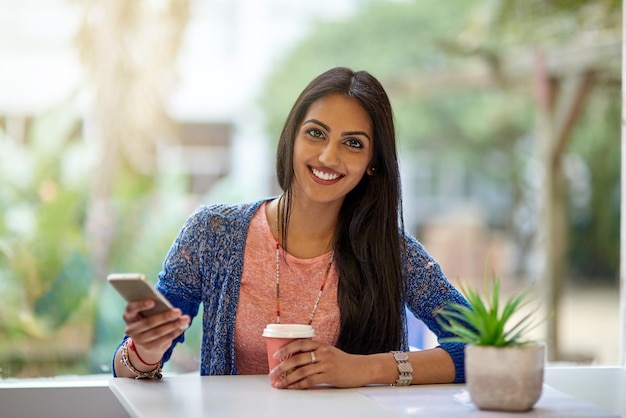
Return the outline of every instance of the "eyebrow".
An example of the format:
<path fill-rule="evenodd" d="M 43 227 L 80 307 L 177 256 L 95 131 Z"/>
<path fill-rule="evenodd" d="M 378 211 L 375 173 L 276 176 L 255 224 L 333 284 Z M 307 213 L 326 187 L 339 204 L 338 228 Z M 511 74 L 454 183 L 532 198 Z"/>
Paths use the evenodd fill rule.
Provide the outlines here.
<path fill-rule="evenodd" d="M 307 120 L 303 122 L 303 126 L 304 125 L 308 123 L 314 123 L 319 125 L 329 132 L 331 132 L 331 128 L 329 126 L 322 122 L 314 118 Z M 342 132 L 342 136 L 360 135 L 365 136 L 371 143 L 371 139 L 370 136 L 366 133 L 362 131 L 349 131 L 345 132 Z"/>

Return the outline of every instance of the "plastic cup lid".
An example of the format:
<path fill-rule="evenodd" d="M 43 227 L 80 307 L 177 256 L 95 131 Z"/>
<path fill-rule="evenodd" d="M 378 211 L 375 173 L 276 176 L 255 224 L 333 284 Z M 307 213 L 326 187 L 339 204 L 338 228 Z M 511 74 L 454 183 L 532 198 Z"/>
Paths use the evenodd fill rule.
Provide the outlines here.
<path fill-rule="evenodd" d="M 262 335 L 263 337 L 284 338 L 310 338 L 314 336 L 315 332 L 312 326 L 308 325 L 300 324 L 268 324 L 265 328 Z"/>

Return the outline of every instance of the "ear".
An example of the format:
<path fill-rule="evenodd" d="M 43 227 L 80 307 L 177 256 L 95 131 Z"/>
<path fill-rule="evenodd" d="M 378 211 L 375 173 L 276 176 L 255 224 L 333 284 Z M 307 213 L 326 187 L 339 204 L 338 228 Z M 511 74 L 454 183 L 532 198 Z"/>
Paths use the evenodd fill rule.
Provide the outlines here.
<path fill-rule="evenodd" d="M 376 170 L 374 166 L 370 166 L 367 170 L 368 171 L 366 171 L 368 175 L 373 176 L 375 174 L 375 170 Z"/>

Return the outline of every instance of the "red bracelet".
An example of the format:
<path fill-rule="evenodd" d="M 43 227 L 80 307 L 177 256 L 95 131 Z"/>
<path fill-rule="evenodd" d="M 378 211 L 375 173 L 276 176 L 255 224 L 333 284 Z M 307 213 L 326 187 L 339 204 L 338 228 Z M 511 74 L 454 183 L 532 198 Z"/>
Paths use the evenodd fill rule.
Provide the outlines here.
<path fill-rule="evenodd" d="M 143 364 L 150 367 L 154 367 L 160 364 L 162 359 L 155 363 L 149 363 L 143 360 L 139 354 L 132 339 L 130 339 L 130 343 L 128 345 L 129 349 L 133 352 L 134 352 L 137 357 L 140 361 Z"/>

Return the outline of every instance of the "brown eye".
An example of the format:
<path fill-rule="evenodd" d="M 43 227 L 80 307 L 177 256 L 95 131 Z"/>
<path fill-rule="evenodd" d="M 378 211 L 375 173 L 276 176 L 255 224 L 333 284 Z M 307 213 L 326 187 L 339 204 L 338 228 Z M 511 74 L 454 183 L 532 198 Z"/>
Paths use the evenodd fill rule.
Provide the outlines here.
<path fill-rule="evenodd" d="M 311 128 L 306 131 L 307 134 L 313 137 L 318 138 L 324 138 L 324 136 L 322 132 L 318 129 L 314 128 Z"/>
<path fill-rule="evenodd" d="M 363 143 L 359 140 L 352 138 L 349 139 L 344 142 L 350 147 L 353 148 L 363 148 Z"/>

